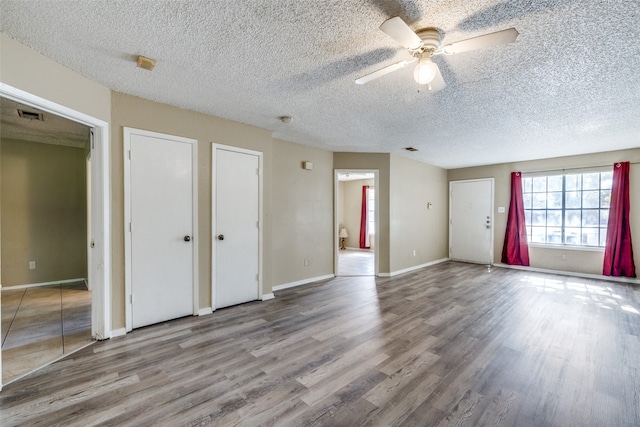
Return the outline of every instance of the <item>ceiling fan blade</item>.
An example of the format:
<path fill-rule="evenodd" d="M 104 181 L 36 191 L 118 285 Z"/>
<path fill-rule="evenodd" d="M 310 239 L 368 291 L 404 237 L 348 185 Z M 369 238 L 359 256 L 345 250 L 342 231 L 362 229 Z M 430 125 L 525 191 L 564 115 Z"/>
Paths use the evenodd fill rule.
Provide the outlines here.
<path fill-rule="evenodd" d="M 505 30 L 504 30 L 464 40 L 446 45 L 441 50 L 440 48 L 441 53 L 448 54 L 455 54 L 469 51 L 514 42 L 520 33 L 514 28 L 510 28 Z"/>
<path fill-rule="evenodd" d="M 400 17 L 394 17 L 385 21 L 380 25 L 379 29 L 384 32 L 403 46 L 408 49 L 418 49 L 422 43 L 421 39 L 417 35 Z"/>
<path fill-rule="evenodd" d="M 445 88 L 446 84 L 442 76 L 439 68 L 436 63 L 436 67 L 437 71 L 435 76 L 432 81 L 428 84 L 428 89 L 431 93 L 435 93 Z"/>
<path fill-rule="evenodd" d="M 405 67 L 410 63 L 414 62 L 416 60 L 407 61 L 405 60 L 385 67 L 373 72 L 366 75 L 355 80 L 355 84 L 364 84 L 381 77 L 394 71 L 401 69 Z"/>

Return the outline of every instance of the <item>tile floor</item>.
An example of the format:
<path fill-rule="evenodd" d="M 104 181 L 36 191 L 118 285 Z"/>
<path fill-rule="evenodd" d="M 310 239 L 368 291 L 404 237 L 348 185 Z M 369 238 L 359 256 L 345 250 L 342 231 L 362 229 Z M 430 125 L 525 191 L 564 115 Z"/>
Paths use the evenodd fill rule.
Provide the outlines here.
<path fill-rule="evenodd" d="M 91 292 L 87 290 L 84 282 L 20 289 L 3 289 L 1 305 L 2 363 L 2 383 L 6 384 L 73 351 L 83 347 L 91 342 Z"/>
<path fill-rule="evenodd" d="M 346 249 L 339 252 L 338 267 L 338 276 L 373 276 L 375 273 L 374 265 L 375 261 L 375 254 L 371 251 L 362 251 Z"/>

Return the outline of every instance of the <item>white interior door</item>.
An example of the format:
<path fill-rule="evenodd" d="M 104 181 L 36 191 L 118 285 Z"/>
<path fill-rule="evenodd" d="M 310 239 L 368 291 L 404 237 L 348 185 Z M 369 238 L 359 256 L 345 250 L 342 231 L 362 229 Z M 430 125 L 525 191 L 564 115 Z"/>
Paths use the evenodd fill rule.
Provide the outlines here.
<path fill-rule="evenodd" d="M 213 187 L 214 194 L 212 199 L 213 225 L 212 259 L 213 267 L 213 308 L 220 308 L 260 299 L 261 285 L 260 263 L 261 189 L 261 153 L 237 149 L 215 144 L 213 151 Z"/>
<path fill-rule="evenodd" d="M 493 264 L 493 197 L 494 179 L 484 179 L 482 180 L 456 181 L 450 182 L 450 258 L 454 260 L 485 264 Z"/>
<path fill-rule="evenodd" d="M 183 138 L 130 129 L 124 129 L 129 137 L 124 137 L 128 150 L 129 192 L 128 196 L 130 217 L 130 224 L 124 224 L 129 230 L 129 260 L 131 327 L 136 328 L 192 314 L 194 310 L 194 260 L 195 256 L 194 197 L 194 159 L 195 141 Z"/>

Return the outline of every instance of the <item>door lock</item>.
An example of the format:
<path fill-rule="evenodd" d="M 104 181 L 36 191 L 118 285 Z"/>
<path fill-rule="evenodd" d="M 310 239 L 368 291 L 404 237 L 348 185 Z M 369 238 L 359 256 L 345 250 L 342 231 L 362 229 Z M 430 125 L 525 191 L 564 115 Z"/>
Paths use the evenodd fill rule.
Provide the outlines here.
<path fill-rule="evenodd" d="M 224 240 L 224 236 L 223 234 L 219 234 L 217 237 L 217 239 L 221 241 Z"/>

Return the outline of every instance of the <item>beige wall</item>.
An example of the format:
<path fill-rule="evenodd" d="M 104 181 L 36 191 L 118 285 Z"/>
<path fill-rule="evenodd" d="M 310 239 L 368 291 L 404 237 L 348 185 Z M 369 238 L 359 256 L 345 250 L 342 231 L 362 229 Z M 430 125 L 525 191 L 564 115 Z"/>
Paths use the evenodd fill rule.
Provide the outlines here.
<path fill-rule="evenodd" d="M 333 274 L 334 247 L 333 242 L 333 153 L 279 140 L 274 140 L 273 149 L 272 212 L 272 233 L 273 285 L 280 285 L 316 277 Z M 313 162 L 313 170 L 304 170 L 301 165 L 303 161 Z M 304 266 L 307 259 L 309 264 Z"/>
<path fill-rule="evenodd" d="M 112 194 L 112 239 L 113 261 L 112 289 L 113 299 L 113 329 L 124 327 L 125 318 L 124 309 L 125 288 L 124 283 L 124 241 L 123 208 L 124 204 L 123 137 L 123 127 L 129 127 L 191 138 L 198 140 L 198 234 L 197 238 L 199 258 L 199 298 L 200 308 L 211 307 L 211 164 L 212 142 L 263 152 L 264 209 L 263 250 L 263 293 L 270 293 L 272 286 L 272 267 L 271 198 L 272 162 L 272 139 L 269 131 L 238 123 L 115 92 L 112 97 L 111 129 L 112 141 L 111 172 Z"/>
<path fill-rule="evenodd" d="M 494 236 L 494 262 L 499 263 L 501 259 L 507 213 L 497 213 L 497 207 L 503 207 L 508 211 L 510 195 L 510 172 L 515 171 L 529 172 L 610 165 L 617 161 L 640 162 L 640 148 L 635 149 L 531 161 L 449 170 L 448 175 L 448 181 L 495 177 Z M 560 248 L 556 249 L 536 247 L 530 247 L 530 262 L 532 267 L 592 274 L 602 274 L 603 252 L 590 250 L 576 250 Z M 631 200 L 631 220 L 632 240 L 635 244 L 634 259 L 637 269 L 640 265 L 640 164 L 632 164 L 630 172 Z M 563 254 L 566 259 L 562 260 Z"/>
<path fill-rule="evenodd" d="M 86 158 L 84 149 L 13 140 L 1 140 L 0 145 L 1 169 L 1 245 L 2 285 L 6 287 L 87 277 L 86 194 Z M 36 261 L 36 269 L 29 270 L 29 261 Z"/>
<path fill-rule="evenodd" d="M 442 259 L 448 258 L 448 195 L 447 170 L 400 156 L 391 155 L 390 192 L 390 269 L 394 272 Z M 433 205 L 428 210 L 428 203 Z"/>
<path fill-rule="evenodd" d="M 349 233 L 349 237 L 345 241 L 345 246 L 351 248 L 359 248 L 360 227 L 362 204 L 362 185 L 374 186 L 374 179 L 366 179 L 364 180 L 343 181 L 343 200 L 342 198 L 344 212 L 343 223 Z M 373 241 L 371 243 L 372 247 L 375 249 Z"/>
<path fill-rule="evenodd" d="M 94 82 L 42 55 L 30 48 L 0 33 L 0 81 L 14 87 L 107 122 L 109 121 L 111 112 L 110 103 L 111 97 L 110 90 Z"/>
<path fill-rule="evenodd" d="M 375 251 L 378 253 L 378 269 L 380 274 L 390 273 L 390 235 L 389 220 L 390 216 L 389 211 L 390 195 L 389 191 L 390 177 L 390 154 L 384 153 L 334 153 L 334 169 L 365 170 L 378 170 L 378 188 L 376 188 L 376 200 L 379 204 L 378 205 L 379 222 L 378 227 L 379 232 L 378 239 L 379 244 Z"/>

